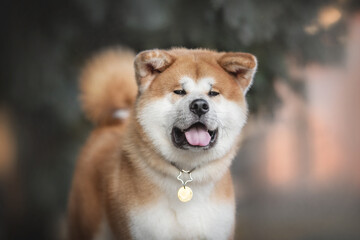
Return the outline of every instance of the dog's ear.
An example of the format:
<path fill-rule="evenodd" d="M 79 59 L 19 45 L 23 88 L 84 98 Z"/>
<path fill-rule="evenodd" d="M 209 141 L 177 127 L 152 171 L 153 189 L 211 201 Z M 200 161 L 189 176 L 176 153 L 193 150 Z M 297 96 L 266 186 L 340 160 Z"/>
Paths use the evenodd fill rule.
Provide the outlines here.
<path fill-rule="evenodd" d="M 226 53 L 222 54 L 218 61 L 219 65 L 226 71 L 230 74 L 235 77 L 236 81 L 238 82 L 240 86 L 243 90 L 244 94 L 248 91 L 252 83 L 253 78 L 255 74 L 257 66 L 257 60 L 255 56 L 249 53 L 235 52 L 234 53 L 230 52 L 231 53 Z"/>
<path fill-rule="evenodd" d="M 147 88 L 154 79 L 174 62 L 174 58 L 164 50 L 153 49 L 155 50 L 149 50 L 141 52 L 135 57 L 135 63 L 134 61 L 136 79 L 139 89 L 140 93 L 147 89 Z"/>

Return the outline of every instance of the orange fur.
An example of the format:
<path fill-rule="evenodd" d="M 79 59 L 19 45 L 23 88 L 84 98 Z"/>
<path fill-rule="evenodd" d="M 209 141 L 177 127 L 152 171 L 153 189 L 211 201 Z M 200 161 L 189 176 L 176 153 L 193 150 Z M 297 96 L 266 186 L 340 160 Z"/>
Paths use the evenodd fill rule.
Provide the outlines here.
<path fill-rule="evenodd" d="M 135 81 L 135 74 L 133 68 L 134 53 L 131 50 L 120 48 L 108 49 L 101 52 L 89 61 L 84 68 L 80 77 L 81 101 L 82 105 L 87 116 L 94 124 L 103 125 L 120 122 L 120 121 L 112 116 L 117 109 L 130 109 L 132 106 L 136 97 L 137 91 L 137 87 Z"/>
<path fill-rule="evenodd" d="M 130 214 L 131 210 L 154 204 L 166 195 L 162 190 L 153 179 L 158 178 L 168 181 L 176 181 L 175 177 L 179 171 L 166 161 L 155 147 L 138 120 L 138 114 L 148 101 L 163 97 L 179 87 L 179 76 L 188 76 L 194 79 L 211 76 L 215 76 L 222 81 L 215 83 L 214 88 L 226 98 L 236 102 L 246 110 L 246 104 L 243 91 L 250 83 L 247 70 L 238 71 L 239 66 L 235 66 L 236 76 L 229 75 L 226 71 L 234 71 L 227 68 L 229 64 L 240 65 L 250 71 L 255 71 L 257 61 L 250 54 L 239 57 L 235 55 L 206 50 L 173 49 L 168 51 L 158 50 L 143 52 L 138 55 L 135 60 L 136 79 L 140 90 L 134 112 L 128 120 L 114 125 L 115 121 L 111 118 L 113 109 L 128 107 L 134 102 L 136 88 L 132 73 L 129 61 L 134 57 L 128 52 L 113 50 L 105 51 L 93 59 L 85 68 L 81 78 L 82 100 L 85 111 L 91 120 L 100 125 L 90 136 L 78 160 L 70 195 L 68 212 L 69 232 L 70 239 L 93 239 L 100 230 L 101 223 L 106 219 L 114 236 L 118 239 L 131 239 L 130 224 Z M 228 168 L 238 148 L 238 138 L 235 144 L 223 157 L 198 167 L 194 174 L 195 178 L 198 171 L 203 171 L 203 176 L 197 179 L 193 186 L 195 190 L 213 182 L 214 183 L 209 200 L 220 204 L 224 203 L 234 205 L 234 192 L 230 172 Z M 174 96 L 173 101 L 177 100 L 178 96 Z"/>

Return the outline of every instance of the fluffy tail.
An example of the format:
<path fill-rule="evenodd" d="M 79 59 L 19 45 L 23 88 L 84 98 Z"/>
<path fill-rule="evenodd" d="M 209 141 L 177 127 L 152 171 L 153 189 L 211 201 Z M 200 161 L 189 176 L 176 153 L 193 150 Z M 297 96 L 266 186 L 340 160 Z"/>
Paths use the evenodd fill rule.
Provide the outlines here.
<path fill-rule="evenodd" d="M 97 125 L 106 125 L 122 123 L 128 116 L 131 108 L 135 101 L 137 92 L 137 88 L 134 71 L 133 62 L 135 55 L 131 50 L 120 48 L 112 48 L 103 51 L 97 54 L 91 59 L 87 63 L 84 68 L 80 77 L 80 88 L 81 92 L 80 99 L 87 118 Z"/>

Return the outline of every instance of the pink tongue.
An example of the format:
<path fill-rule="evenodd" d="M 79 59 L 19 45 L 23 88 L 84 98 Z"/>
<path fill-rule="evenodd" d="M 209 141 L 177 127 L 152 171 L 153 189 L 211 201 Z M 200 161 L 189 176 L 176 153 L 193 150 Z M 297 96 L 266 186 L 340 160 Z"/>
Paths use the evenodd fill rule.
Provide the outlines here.
<path fill-rule="evenodd" d="M 205 129 L 197 127 L 194 127 L 189 130 L 185 132 L 185 135 L 187 140 L 190 145 L 197 146 L 207 146 L 210 142 L 211 138 L 209 134 Z"/>

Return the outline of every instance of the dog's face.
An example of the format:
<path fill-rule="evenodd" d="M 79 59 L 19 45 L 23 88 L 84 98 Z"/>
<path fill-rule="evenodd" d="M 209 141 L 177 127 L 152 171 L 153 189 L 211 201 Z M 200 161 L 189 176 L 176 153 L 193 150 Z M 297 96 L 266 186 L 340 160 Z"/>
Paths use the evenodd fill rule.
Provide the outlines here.
<path fill-rule="evenodd" d="M 256 68 L 256 59 L 253 55 L 244 53 L 219 53 L 212 51 L 200 50 L 174 49 L 169 51 L 159 50 L 146 51 L 138 54 L 135 60 L 136 77 L 139 87 L 139 93 L 136 110 L 136 116 L 146 138 L 150 140 L 154 147 L 166 160 L 188 166 L 195 166 L 224 157 L 231 149 L 235 147 L 241 130 L 246 121 L 247 109 L 245 94 L 251 84 Z"/>

